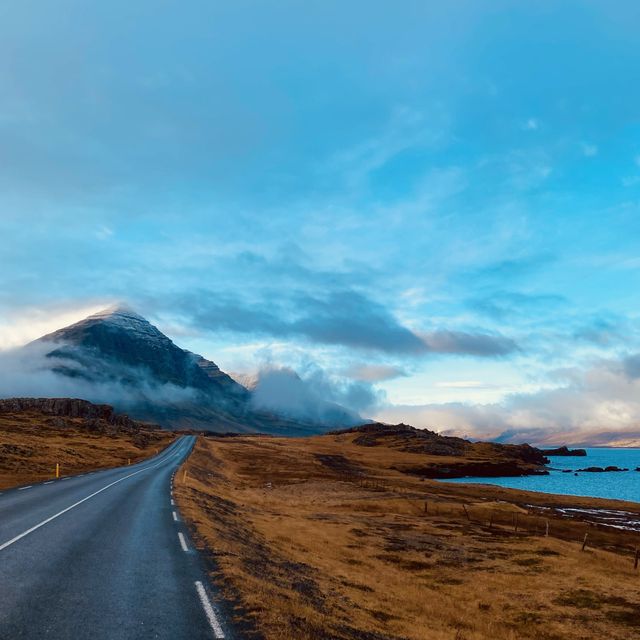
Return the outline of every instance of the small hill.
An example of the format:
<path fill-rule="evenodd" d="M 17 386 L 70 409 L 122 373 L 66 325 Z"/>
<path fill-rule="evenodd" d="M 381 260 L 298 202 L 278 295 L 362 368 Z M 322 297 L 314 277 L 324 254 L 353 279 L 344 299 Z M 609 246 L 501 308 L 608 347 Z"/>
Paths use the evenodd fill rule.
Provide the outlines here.
<path fill-rule="evenodd" d="M 543 452 L 527 444 L 515 445 L 481 442 L 473 442 L 460 438 L 441 435 L 427 429 L 418 429 L 405 424 L 390 425 L 379 423 L 372 423 L 351 428 L 332 432 L 328 435 L 340 436 L 354 445 L 365 447 L 378 447 L 394 451 L 424 455 L 422 462 L 415 464 L 403 463 L 395 468 L 404 472 L 431 478 L 446 478 L 470 476 L 486 477 L 503 476 L 513 476 L 548 473 L 542 468 L 548 461 Z"/>
<path fill-rule="evenodd" d="M 13 398 L 0 401 L 0 488 L 53 478 L 58 463 L 62 475 L 71 475 L 94 469 L 117 466 L 133 463 L 156 453 L 169 444 L 175 438 L 174 434 L 158 427 L 133 420 L 127 416 L 117 413 L 109 405 L 98 405 L 82 400 L 66 398 Z"/>

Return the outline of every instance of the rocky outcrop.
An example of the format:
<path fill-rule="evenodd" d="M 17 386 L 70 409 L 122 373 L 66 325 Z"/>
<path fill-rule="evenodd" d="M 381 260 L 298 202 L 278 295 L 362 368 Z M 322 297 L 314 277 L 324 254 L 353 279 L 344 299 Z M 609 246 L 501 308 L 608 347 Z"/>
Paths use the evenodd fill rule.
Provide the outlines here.
<path fill-rule="evenodd" d="M 610 466 L 604 467 L 592 466 L 582 469 L 577 469 L 576 472 L 600 473 L 605 472 L 618 472 L 627 471 L 630 469 L 624 468 L 620 468 L 616 466 Z"/>
<path fill-rule="evenodd" d="M 483 442 L 472 442 L 461 438 L 444 436 L 426 429 L 418 429 L 405 424 L 391 425 L 376 423 L 372 423 L 330 433 L 337 435 L 354 434 L 353 443 L 360 446 L 371 447 L 379 446 L 410 453 L 442 457 L 442 462 L 426 458 L 424 463 L 393 467 L 398 471 L 427 478 L 489 477 L 536 475 L 547 475 L 548 471 L 544 467 L 548 460 L 541 451 L 527 444 L 517 445 Z"/>
<path fill-rule="evenodd" d="M 45 415 L 72 418 L 79 418 L 92 421 L 100 421 L 113 426 L 131 430 L 136 430 L 142 427 L 140 423 L 131 419 L 127 415 L 117 414 L 110 405 L 102 404 L 94 404 L 86 400 L 67 398 L 11 398 L 7 399 L 0 399 L 0 413 L 19 413 L 29 411 L 34 411 Z"/>
<path fill-rule="evenodd" d="M 587 455 L 586 449 L 570 449 L 566 446 L 561 446 L 561 447 L 550 449 L 545 449 L 541 450 L 544 455 L 549 457 L 558 456 L 578 456 L 582 457 Z"/>
<path fill-rule="evenodd" d="M 390 425 L 379 423 L 372 423 L 330 433 L 341 434 L 351 433 L 358 434 L 352 442 L 362 446 L 385 446 L 405 452 L 442 456 L 463 457 L 472 453 L 480 455 L 484 458 L 504 457 L 532 465 L 543 465 L 549 462 L 543 452 L 527 444 L 517 445 L 493 443 L 476 443 L 457 437 L 443 436 L 433 431 L 426 429 L 420 429 L 404 424 Z"/>

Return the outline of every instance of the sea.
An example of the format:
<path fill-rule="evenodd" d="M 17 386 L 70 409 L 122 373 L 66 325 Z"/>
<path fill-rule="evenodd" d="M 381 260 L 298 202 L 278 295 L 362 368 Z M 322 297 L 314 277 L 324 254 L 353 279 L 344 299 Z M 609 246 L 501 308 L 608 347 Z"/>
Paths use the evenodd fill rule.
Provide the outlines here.
<path fill-rule="evenodd" d="M 550 463 L 547 467 L 550 473 L 548 476 L 532 476 L 493 478 L 484 478 L 478 477 L 447 480 L 447 482 L 470 483 L 480 483 L 525 490 L 567 495 L 582 496 L 626 500 L 640 503 L 640 471 L 635 470 L 640 464 L 640 448 L 587 448 L 587 457 L 565 457 L 557 456 L 549 457 Z M 625 472 L 605 472 L 601 473 L 585 472 L 574 475 L 575 470 L 591 466 L 601 467 L 614 466 L 630 469 Z M 571 470 L 573 473 L 563 473 L 562 470 Z"/>

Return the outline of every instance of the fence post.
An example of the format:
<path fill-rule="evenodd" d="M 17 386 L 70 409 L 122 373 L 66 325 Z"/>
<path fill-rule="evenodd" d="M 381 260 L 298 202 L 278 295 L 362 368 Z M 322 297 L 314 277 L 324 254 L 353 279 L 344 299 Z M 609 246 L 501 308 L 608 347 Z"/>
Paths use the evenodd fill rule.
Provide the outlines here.
<path fill-rule="evenodd" d="M 635 553 L 634 566 L 634 570 L 637 570 L 640 557 L 640 548 L 639 550 L 636 546 Z"/>
<path fill-rule="evenodd" d="M 588 533 L 589 532 L 585 533 L 581 550 L 584 552 L 585 550 L 588 538 Z"/>
<path fill-rule="evenodd" d="M 470 517 L 465 504 L 463 502 L 463 509 L 465 514 L 468 521 L 470 521 Z"/>

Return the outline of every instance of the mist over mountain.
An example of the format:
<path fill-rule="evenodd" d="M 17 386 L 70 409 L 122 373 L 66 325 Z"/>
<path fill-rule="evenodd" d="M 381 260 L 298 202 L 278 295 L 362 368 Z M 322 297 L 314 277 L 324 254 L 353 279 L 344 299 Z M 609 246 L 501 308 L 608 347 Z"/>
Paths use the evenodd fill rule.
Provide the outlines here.
<path fill-rule="evenodd" d="M 214 431 L 265 432 L 289 435 L 315 433 L 340 425 L 348 426 L 361 422 L 360 417 L 315 393 L 291 370 L 266 376 L 250 390 L 225 373 L 213 362 L 178 346 L 142 316 L 126 306 L 118 306 L 106 310 L 42 337 L 20 349 L 4 354 L 0 360 L 0 369 L 7 372 L 0 383 L 0 396 L 79 397 L 96 402 L 108 403 L 135 418 L 155 422 L 169 428 L 196 428 Z"/>

